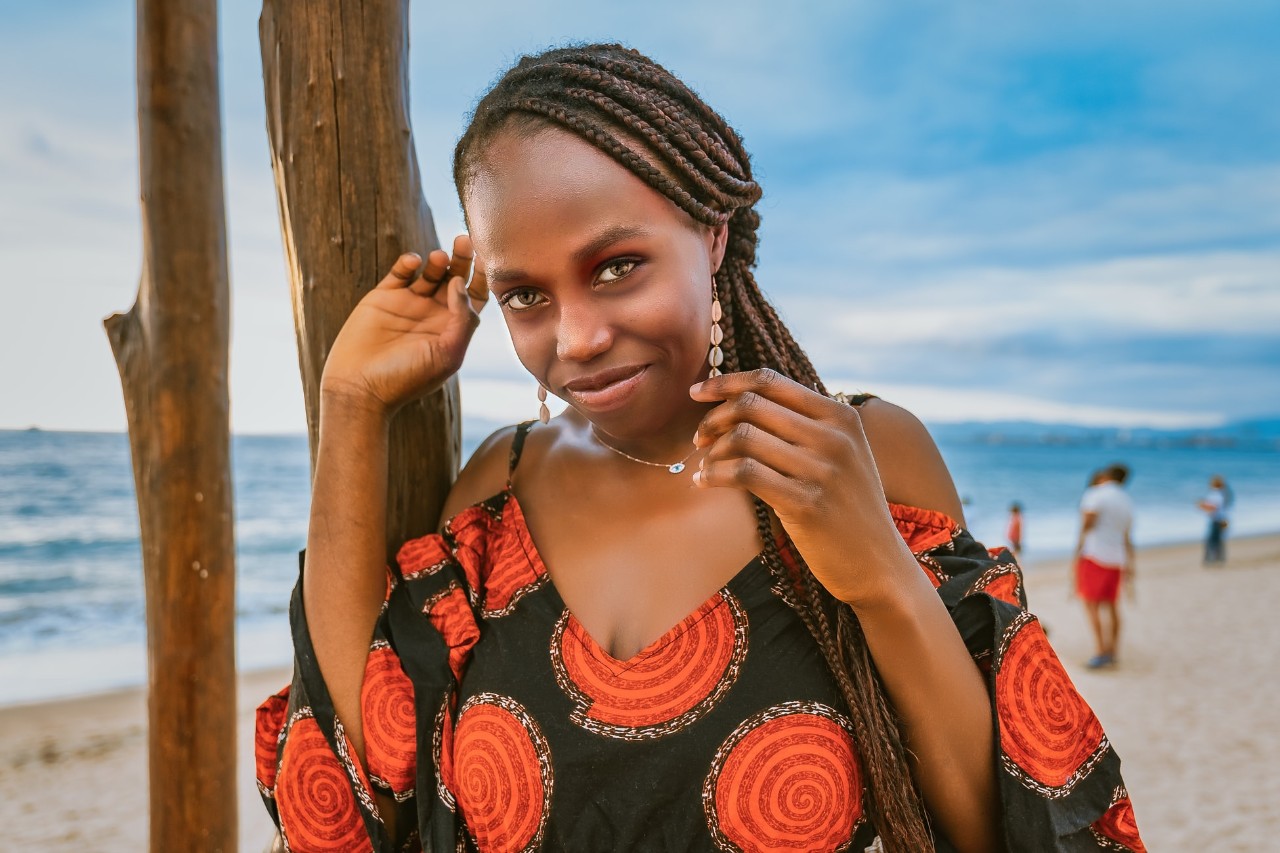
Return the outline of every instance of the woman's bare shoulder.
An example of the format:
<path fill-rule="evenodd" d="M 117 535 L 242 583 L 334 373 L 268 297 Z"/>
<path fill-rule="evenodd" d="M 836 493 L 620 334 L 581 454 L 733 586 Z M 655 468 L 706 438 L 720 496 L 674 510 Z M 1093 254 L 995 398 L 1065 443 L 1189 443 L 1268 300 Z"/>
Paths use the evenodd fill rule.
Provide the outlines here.
<path fill-rule="evenodd" d="M 495 431 L 479 445 L 459 474 L 452 487 L 444 505 L 441 518 L 441 525 L 462 510 L 497 494 L 506 487 L 509 470 L 510 451 L 517 427 L 513 425 Z"/>
<path fill-rule="evenodd" d="M 964 525 L 963 507 L 953 481 L 939 450 L 924 424 L 911 412 L 890 402 L 872 397 L 858 407 L 866 437 L 874 455 L 887 498 L 892 502 L 942 512 Z"/>

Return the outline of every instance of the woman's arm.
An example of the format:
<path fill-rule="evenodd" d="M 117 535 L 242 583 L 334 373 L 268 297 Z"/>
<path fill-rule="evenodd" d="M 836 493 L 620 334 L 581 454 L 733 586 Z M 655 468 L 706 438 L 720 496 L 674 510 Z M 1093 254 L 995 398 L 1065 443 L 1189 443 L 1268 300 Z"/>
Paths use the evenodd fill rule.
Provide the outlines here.
<path fill-rule="evenodd" d="M 945 606 L 910 554 L 905 555 L 902 574 L 912 580 L 875 601 L 865 601 L 857 611 L 869 648 L 902 724 L 917 780 L 930 810 L 951 842 L 962 850 L 1000 850 L 997 783 L 991 706 L 982 674 L 974 664 Z M 902 408 L 873 398 L 860 408 L 861 419 L 888 501 L 938 511 L 964 525 L 963 510 L 950 475 L 930 435 L 917 418 Z"/>
<path fill-rule="evenodd" d="M 424 277 L 418 275 L 423 260 L 415 255 L 401 255 L 387 276 L 361 299 L 341 329 L 329 353 L 321 380 L 319 438 L 301 596 L 316 661 L 333 705 L 358 756 L 365 758 L 360 698 L 369 647 L 386 590 L 386 503 L 389 421 L 401 406 L 440 387 L 458 368 L 478 321 L 476 310 L 483 302 L 467 298 L 466 280 L 471 266 L 470 240 L 461 236 L 454 244 L 453 258 L 438 249 L 428 257 Z M 485 281 L 478 275 L 472 289 L 483 294 Z"/>
<path fill-rule="evenodd" d="M 337 393 L 321 394 L 319 439 L 303 578 L 303 600 L 318 665 L 335 710 L 360 758 L 365 756 L 360 697 L 370 641 L 386 590 L 386 518 L 389 415 L 364 401 Z"/>
<path fill-rule="evenodd" d="M 868 410 L 868 427 L 858 412 L 767 370 L 716 377 L 693 387 L 693 398 L 708 402 L 725 401 L 705 417 L 696 440 L 700 446 L 712 445 L 695 480 L 701 486 L 728 486 L 750 491 L 769 503 L 817 579 L 858 614 L 871 653 L 902 724 L 920 791 L 941 831 L 960 851 L 1000 850 L 997 780 L 991 706 L 984 680 L 943 604 L 893 523 L 878 464 L 882 455 L 895 501 L 959 514 L 959 501 L 935 447 L 921 424 L 903 410 L 880 403 Z"/>

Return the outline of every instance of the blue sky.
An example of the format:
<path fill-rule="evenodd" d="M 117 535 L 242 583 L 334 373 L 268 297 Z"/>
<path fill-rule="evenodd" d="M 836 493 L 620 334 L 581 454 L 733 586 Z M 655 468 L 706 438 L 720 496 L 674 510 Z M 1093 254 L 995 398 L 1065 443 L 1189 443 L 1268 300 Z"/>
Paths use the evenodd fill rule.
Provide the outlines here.
<path fill-rule="evenodd" d="M 914 2 L 748 3 L 655 1 L 647 4 L 559 3 L 413 4 L 411 107 L 427 196 L 445 241 L 461 227 L 447 166 L 467 109 L 489 81 L 522 52 L 566 40 L 621 39 L 649 53 L 689 81 L 741 131 L 764 187 L 760 279 L 834 388 L 873 390 L 912 408 L 928 421 L 1017 418 L 1093 423 L 1180 425 L 1280 413 L 1280 112 L 1273 107 L 1280 74 L 1280 6 L 1268 2 L 946 3 Z M 133 303 L 140 266 L 132 3 L 121 0 L 66 0 L 49 4 L 0 2 L 0 309 L 8 322 L 0 341 L 0 427 L 124 429 L 119 382 L 100 319 Z M 233 426 L 243 432 L 301 432 L 304 416 L 264 123 L 255 2 L 222 3 L 223 110 L 234 311 L 232 363 Z M 462 371 L 466 411 L 500 421 L 535 413 L 533 385 L 515 362 L 496 311 L 486 321 Z"/>

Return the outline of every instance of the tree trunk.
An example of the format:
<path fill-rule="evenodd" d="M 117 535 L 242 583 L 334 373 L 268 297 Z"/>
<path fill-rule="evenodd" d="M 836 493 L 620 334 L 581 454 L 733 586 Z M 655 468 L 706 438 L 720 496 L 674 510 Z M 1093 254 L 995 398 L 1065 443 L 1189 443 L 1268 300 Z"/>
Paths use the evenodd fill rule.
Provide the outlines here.
<path fill-rule="evenodd" d="M 319 385 L 324 362 L 337 333 L 359 299 L 380 280 L 401 253 L 412 250 L 424 255 L 438 246 L 430 210 L 423 197 L 408 110 L 408 0 L 335 0 L 326 4 L 265 0 L 260 25 L 269 139 L 289 271 L 314 470 L 319 422 Z M 434 527 L 457 469 L 460 452 L 459 406 L 456 381 L 452 380 L 440 391 L 398 413 L 391 428 L 387 542 L 389 549 Z"/>
<path fill-rule="evenodd" d="M 145 583 L 149 662 L 150 846 L 151 851 L 232 851 L 236 848 L 234 578 L 233 508 L 229 466 L 228 359 L 229 304 L 221 148 L 216 0 L 137 0 L 140 170 L 144 244 L 142 277 L 134 307 L 105 321 L 124 389 L 139 510 Z"/>

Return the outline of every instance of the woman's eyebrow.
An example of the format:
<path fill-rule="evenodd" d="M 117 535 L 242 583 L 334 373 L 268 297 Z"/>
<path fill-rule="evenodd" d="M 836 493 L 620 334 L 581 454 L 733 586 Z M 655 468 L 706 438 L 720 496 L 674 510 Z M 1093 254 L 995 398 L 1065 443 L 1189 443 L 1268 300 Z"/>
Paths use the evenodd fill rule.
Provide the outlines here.
<path fill-rule="evenodd" d="M 527 274 L 523 270 L 512 268 L 498 268 L 487 271 L 487 277 L 490 286 L 524 280 L 528 278 Z"/>
<path fill-rule="evenodd" d="M 632 238 L 650 236 L 650 230 L 641 225 L 614 225 L 603 230 L 574 252 L 572 258 L 576 264 L 584 263 L 616 242 Z M 498 268 L 488 271 L 489 284 L 492 285 L 524 280 L 529 277 L 523 270 L 515 268 Z"/>
<path fill-rule="evenodd" d="M 578 263 L 584 263 L 614 243 L 624 240 L 649 235 L 649 230 L 641 225 L 624 225 L 620 224 L 608 227 L 574 252 L 573 259 Z"/>

